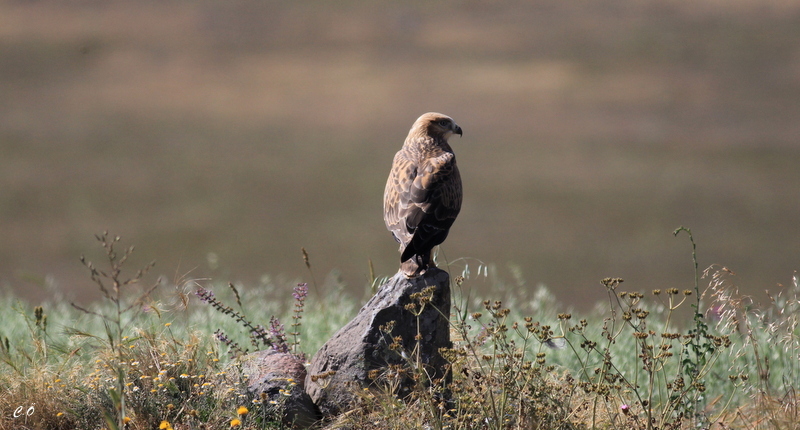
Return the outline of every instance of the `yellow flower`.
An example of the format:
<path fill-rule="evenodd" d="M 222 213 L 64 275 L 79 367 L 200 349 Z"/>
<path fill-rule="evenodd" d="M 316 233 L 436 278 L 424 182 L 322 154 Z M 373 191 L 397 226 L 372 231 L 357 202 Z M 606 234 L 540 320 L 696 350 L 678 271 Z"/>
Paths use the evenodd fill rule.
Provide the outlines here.
<path fill-rule="evenodd" d="M 238 419 L 233 419 L 232 421 L 231 419 L 230 426 L 233 427 L 237 427 L 241 425 L 241 421 Z"/>
<path fill-rule="evenodd" d="M 173 324 L 170 322 L 166 323 L 164 325 L 165 327 L 169 327 Z"/>
<path fill-rule="evenodd" d="M 171 424 L 168 421 L 164 420 L 160 423 L 159 428 L 161 430 L 166 430 L 170 428 L 171 428 Z"/>
<path fill-rule="evenodd" d="M 131 420 L 131 418 L 127 416 L 126 415 L 123 419 L 124 424 L 128 424 Z"/>
<path fill-rule="evenodd" d="M 60 417 L 64 415 L 64 413 L 62 412 L 60 412 L 55 416 Z"/>
<path fill-rule="evenodd" d="M 249 412 L 248 408 L 244 406 L 240 406 L 239 408 L 238 406 L 237 413 L 239 415 L 245 415 Z"/>

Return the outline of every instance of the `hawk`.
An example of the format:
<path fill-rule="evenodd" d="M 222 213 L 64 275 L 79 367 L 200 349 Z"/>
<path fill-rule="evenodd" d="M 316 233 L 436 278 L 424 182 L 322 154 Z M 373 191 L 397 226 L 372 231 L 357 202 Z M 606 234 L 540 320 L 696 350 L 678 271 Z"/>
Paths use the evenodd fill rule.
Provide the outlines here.
<path fill-rule="evenodd" d="M 408 277 L 414 277 L 423 273 L 432 263 L 430 250 L 444 241 L 461 208 L 462 198 L 462 185 L 454 154 L 447 140 L 453 134 L 462 135 L 462 129 L 449 116 L 432 112 L 421 115 L 412 126 L 401 150 L 396 153 L 384 192 L 384 218 L 386 226 L 400 245 L 401 261 L 400 270 Z"/>

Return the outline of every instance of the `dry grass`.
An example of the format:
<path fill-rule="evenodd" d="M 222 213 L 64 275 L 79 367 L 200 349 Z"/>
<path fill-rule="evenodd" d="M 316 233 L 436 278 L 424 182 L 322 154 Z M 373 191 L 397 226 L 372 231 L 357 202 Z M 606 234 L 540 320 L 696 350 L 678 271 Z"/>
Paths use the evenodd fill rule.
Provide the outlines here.
<path fill-rule="evenodd" d="M 450 385 L 430 380 L 412 351 L 404 351 L 408 364 L 385 369 L 375 385 L 358 391 L 362 403 L 344 415 L 318 424 L 318 428 L 555 429 L 798 429 L 798 352 L 800 348 L 800 285 L 796 276 L 791 286 L 763 303 L 739 293 L 735 276 L 728 268 L 712 266 L 687 290 L 622 291 L 623 280 L 609 277 L 601 283 L 609 301 L 581 319 L 563 308 L 544 290 L 513 305 L 472 297 L 471 285 L 477 277 L 492 277 L 498 274 L 472 262 L 454 281 L 454 308 L 451 316 L 453 347 L 443 352 L 449 363 Z M 355 302 L 324 286 L 325 301 L 302 285 L 294 288 L 293 300 L 271 304 L 256 290 L 218 284 L 215 296 L 192 280 L 173 288 L 158 281 L 155 288 L 142 288 L 143 275 L 125 276 L 128 251 L 118 252 L 119 239 L 105 234 L 97 236 L 108 258 L 108 266 L 85 263 L 105 300 L 85 309 L 49 303 L 34 307 L 7 295 L 0 303 L 5 323 L 0 332 L 0 424 L 1 429 L 121 429 L 280 428 L 287 427 L 261 399 L 248 396 L 240 378 L 230 378 L 243 345 L 270 345 L 299 354 L 311 353 L 355 312 Z M 418 382 L 407 397 L 397 398 L 395 386 L 410 376 Z M 280 316 L 293 320 L 288 333 L 264 311 L 274 305 Z M 678 309 L 691 307 L 694 318 L 680 319 Z M 195 289 L 209 306 L 196 303 L 189 293 Z M 498 289 L 509 290 L 498 278 Z M 414 298 L 424 306 L 424 294 Z M 263 320 L 264 328 L 251 321 Z"/>

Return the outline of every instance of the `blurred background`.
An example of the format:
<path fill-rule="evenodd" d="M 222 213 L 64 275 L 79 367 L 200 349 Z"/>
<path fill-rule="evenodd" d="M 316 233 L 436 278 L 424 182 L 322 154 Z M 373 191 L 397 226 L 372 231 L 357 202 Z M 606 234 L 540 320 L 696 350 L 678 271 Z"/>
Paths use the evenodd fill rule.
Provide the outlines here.
<path fill-rule="evenodd" d="M 681 225 L 693 229 L 701 270 L 715 262 L 732 269 L 742 290 L 758 292 L 790 283 L 800 255 L 800 2 L 775 0 L 662 0 L 402 2 L 222 1 L 25 1 L 0 1 L 0 286 L 33 300 L 59 291 L 81 302 L 99 297 L 78 257 L 103 260 L 93 235 L 107 229 L 137 247 L 130 267 L 157 260 L 153 274 L 172 280 L 204 278 L 256 287 L 270 280 L 290 284 L 310 280 L 300 250 L 307 249 L 317 281 L 340 284 L 360 297 L 370 279 L 369 259 L 377 276 L 394 274 L 398 266 L 397 246 L 382 223 L 382 192 L 392 159 L 414 120 L 425 111 L 438 111 L 454 117 L 465 133 L 452 139 L 464 182 L 464 207 L 442 250 L 457 275 L 468 263 L 473 275 L 481 261 L 519 292 L 544 284 L 563 302 L 582 308 L 606 296 L 599 280 L 607 276 L 623 277 L 629 290 L 694 287 L 691 246 L 686 235 L 671 235 Z"/>

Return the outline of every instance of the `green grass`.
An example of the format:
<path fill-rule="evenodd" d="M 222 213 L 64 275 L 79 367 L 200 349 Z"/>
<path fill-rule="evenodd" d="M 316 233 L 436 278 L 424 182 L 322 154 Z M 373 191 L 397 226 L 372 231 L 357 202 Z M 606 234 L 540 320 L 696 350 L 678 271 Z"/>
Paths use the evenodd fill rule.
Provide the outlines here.
<path fill-rule="evenodd" d="M 725 267 L 711 266 L 685 289 L 643 290 L 611 277 L 596 284 L 609 298 L 581 316 L 557 302 L 543 286 L 530 295 L 510 293 L 525 279 L 512 272 L 508 282 L 496 269 L 462 260 L 450 264 L 453 277 L 452 349 L 444 351 L 453 372 L 447 401 L 442 401 L 440 386 L 420 383 L 408 398 L 398 400 L 392 390 L 394 379 L 410 372 L 424 381 L 424 368 L 410 358 L 407 367 L 382 374 L 373 388 L 363 393 L 360 408 L 318 426 L 328 428 L 525 428 L 562 429 L 606 428 L 666 429 L 712 428 L 797 429 L 800 338 L 800 285 L 797 280 L 778 296 L 765 296 L 763 303 L 739 294 L 735 275 Z M 273 315 L 287 326 L 287 340 L 296 354 L 311 357 L 321 344 L 356 313 L 360 302 L 334 288 L 312 286 L 299 312 L 291 295 L 295 285 L 267 282 L 255 288 L 185 278 L 175 285 L 161 281 L 146 286 L 136 270 L 126 279 L 125 254 L 112 249 L 118 238 L 100 235 L 109 257 L 108 269 L 88 264 L 104 299 L 82 309 L 60 300 L 34 304 L 6 294 L 0 299 L 0 344 L 0 429 L 223 428 L 280 428 L 286 426 L 244 393 L 242 382 L 230 377 L 236 363 L 235 352 L 213 335 L 219 329 L 242 348 L 256 349 L 241 320 L 266 326 Z M 501 299 L 476 297 L 470 285 L 489 280 Z M 194 293 L 202 287 L 231 309 L 223 312 L 201 301 Z M 701 312 L 687 319 L 681 311 L 696 306 Z"/>

